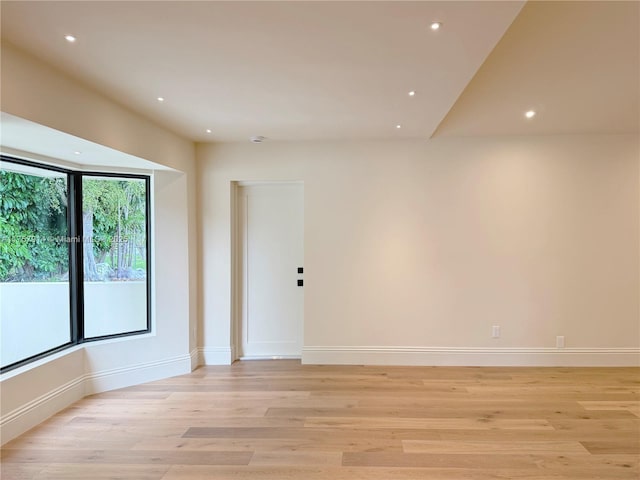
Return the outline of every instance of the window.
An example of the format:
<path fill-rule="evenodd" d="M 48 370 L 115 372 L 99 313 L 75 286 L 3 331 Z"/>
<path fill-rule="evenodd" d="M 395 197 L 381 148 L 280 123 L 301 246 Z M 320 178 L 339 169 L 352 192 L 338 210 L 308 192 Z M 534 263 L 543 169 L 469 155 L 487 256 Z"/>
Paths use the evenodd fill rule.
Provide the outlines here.
<path fill-rule="evenodd" d="M 73 345 L 94 340 L 150 332 L 150 255 L 149 194 L 150 180 L 148 176 L 73 171 L 2 156 L 0 164 L 0 305 L 1 367 L 3 372 Z"/>
<path fill-rule="evenodd" d="M 0 176 L 0 324 L 2 366 L 13 364 L 22 360 L 71 343 L 69 271 L 68 178 L 66 173 L 2 161 Z"/>
<path fill-rule="evenodd" d="M 82 185 L 82 222 L 83 226 L 84 334 L 86 339 L 125 332 L 146 331 L 147 238 L 146 225 L 146 184 L 143 179 L 111 178 L 84 175 Z"/>

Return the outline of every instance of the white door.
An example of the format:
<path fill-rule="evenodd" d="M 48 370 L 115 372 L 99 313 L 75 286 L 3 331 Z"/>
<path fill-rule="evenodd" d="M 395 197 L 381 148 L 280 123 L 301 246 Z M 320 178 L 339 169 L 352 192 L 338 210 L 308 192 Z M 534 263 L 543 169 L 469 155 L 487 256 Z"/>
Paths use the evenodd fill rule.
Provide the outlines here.
<path fill-rule="evenodd" d="M 239 267 L 241 278 L 241 322 L 239 334 L 240 358 L 263 357 L 301 357 L 302 347 L 304 297 L 303 286 L 297 285 L 304 275 L 298 273 L 298 268 L 303 268 L 303 185 L 299 183 L 282 183 L 244 186 L 238 188 L 237 206 L 240 248 Z"/>

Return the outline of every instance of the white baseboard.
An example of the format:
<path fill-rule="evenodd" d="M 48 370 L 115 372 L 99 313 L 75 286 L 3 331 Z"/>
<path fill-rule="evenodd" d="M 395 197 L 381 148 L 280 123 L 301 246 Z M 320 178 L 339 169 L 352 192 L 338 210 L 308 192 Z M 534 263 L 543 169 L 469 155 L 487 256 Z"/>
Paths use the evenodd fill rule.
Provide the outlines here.
<path fill-rule="evenodd" d="M 447 347 L 404 347 L 382 346 L 308 346 L 303 348 L 302 364 L 382 365 L 431 366 L 560 366 L 575 367 L 594 366 L 598 367 L 615 366 L 640 366 L 640 348 L 469 348 Z"/>
<path fill-rule="evenodd" d="M 84 376 L 81 376 L 70 381 L 9 412 L 0 419 L 1 445 L 17 437 L 73 403 L 85 397 Z"/>
<path fill-rule="evenodd" d="M 263 355 L 256 355 L 252 356 L 242 356 L 237 359 L 243 361 L 266 360 L 300 360 L 302 356 L 298 355 L 279 355 L 275 356 Z"/>
<path fill-rule="evenodd" d="M 234 359 L 231 347 L 198 347 L 198 365 L 230 365 Z"/>
<path fill-rule="evenodd" d="M 190 355 L 187 354 L 161 360 L 141 363 L 124 367 L 90 373 L 85 375 L 85 395 L 89 395 L 166 378 L 179 375 L 187 374 L 191 372 L 191 359 Z"/>
<path fill-rule="evenodd" d="M 178 375 L 191 373 L 191 358 L 189 354 L 175 357 L 118 368 L 94 372 L 82 375 L 52 390 L 2 416 L 0 420 L 1 442 L 3 444 L 18 436 L 77 401 L 88 395 Z"/>

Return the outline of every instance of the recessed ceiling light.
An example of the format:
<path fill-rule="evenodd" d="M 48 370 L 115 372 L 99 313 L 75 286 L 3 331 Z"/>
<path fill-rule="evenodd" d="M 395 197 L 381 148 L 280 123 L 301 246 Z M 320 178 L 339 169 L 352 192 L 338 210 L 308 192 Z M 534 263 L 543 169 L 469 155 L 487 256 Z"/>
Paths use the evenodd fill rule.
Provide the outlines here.
<path fill-rule="evenodd" d="M 157 97 L 157 100 L 160 102 L 164 102 L 164 97 Z"/>
<path fill-rule="evenodd" d="M 400 129 L 401 127 L 400 123 L 399 125 L 398 123 L 396 126 L 396 129 Z"/>
<path fill-rule="evenodd" d="M 206 129 L 206 133 L 210 134 L 211 132 L 212 134 L 212 130 L 210 129 Z"/>
<path fill-rule="evenodd" d="M 414 91 L 410 91 L 409 90 L 408 95 L 412 97 L 416 95 L 416 92 Z"/>
<path fill-rule="evenodd" d="M 68 42 L 72 43 L 76 41 L 76 37 L 72 35 L 67 35 L 64 37 Z"/>
<path fill-rule="evenodd" d="M 79 155 L 83 152 L 77 151 L 75 151 L 74 153 L 75 155 Z"/>
<path fill-rule="evenodd" d="M 434 31 L 436 31 L 440 29 L 442 25 L 442 23 L 440 22 L 433 22 L 432 24 L 431 22 L 430 28 Z"/>
<path fill-rule="evenodd" d="M 533 118 L 536 114 L 537 113 L 533 110 L 530 110 L 526 112 L 525 115 L 526 118 L 529 119 Z"/>
<path fill-rule="evenodd" d="M 265 140 L 265 136 L 261 136 L 257 135 L 259 136 L 254 136 L 250 137 L 250 141 L 253 143 L 261 143 Z"/>

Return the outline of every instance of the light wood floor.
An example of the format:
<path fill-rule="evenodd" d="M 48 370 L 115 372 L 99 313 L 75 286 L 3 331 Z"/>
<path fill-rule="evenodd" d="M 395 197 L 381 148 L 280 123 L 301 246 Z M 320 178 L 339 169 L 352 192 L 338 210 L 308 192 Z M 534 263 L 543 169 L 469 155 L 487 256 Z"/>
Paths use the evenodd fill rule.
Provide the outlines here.
<path fill-rule="evenodd" d="M 263 480 L 333 480 L 346 479 L 391 480 L 396 479 L 459 480 L 518 479 L 537 480 L 640 479 L 640 368 L 501 368 L 302 366 L 296 361 L 239 362 L 229 367 L 203 367 L 188 375 L 87 397 L 2 448 L 2 479 L 91 480 L 115 479 L 164 480 L 256 479 Z"/>

